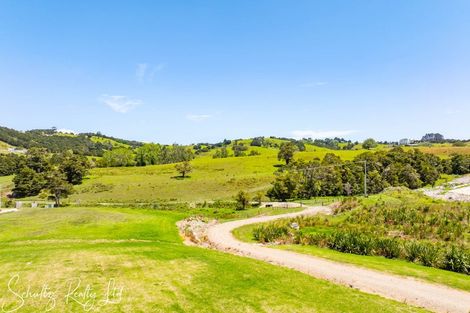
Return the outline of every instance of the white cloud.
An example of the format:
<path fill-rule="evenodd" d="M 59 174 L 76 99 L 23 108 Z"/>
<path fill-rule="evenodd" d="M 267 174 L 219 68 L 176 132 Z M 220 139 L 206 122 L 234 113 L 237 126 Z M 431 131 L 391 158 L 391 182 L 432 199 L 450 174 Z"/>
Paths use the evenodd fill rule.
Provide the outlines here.
<path fill-rule="evenodd" d="M 206 114 L 198 114 L 200 115 L 194 114 L 188 114 L 187 116 L 186 114 L 186 119 L 187 119 L 194 122 L 201 122 L 209 119 L 213 117 L 212 115 Z"/>
<path fill-rule="evenodd" d="M 308 138 L 317 139 L 330 138 L 347 136 L 357 132 L 358 131 L 352 130 L 335 130 L 325 131 L 303 130 L 296 130 L 291 132 L 292 136 L 297 139 Z"/>
<path fill-rule="evenodd" d="M 316 87 L 323 86 L 328 84 L 328 82 L 322 81 L 318 81 L 316 82 L 311 82 L 300 84 L 299 87 L 309 88 L 310 87 Z"/>
<path fill-rule="evenodd" d="M 107 95 L 105 94 L 100 97 L 100 101 L 104 104 L 109 107 L 116 112 L 121 113 L 126 113 L 131 110 L 140 105 L 144 102 L 143 101 L 138 99 L 132 99 L 125 96 L 117 96 Z"/>
<path fill-rule="evenodd" d="M 160 63 L 156 65 L 152 65 L 147 63 L 140 63 L 136 65 L 136 70 L 135 74 L 137 79 L 141 82 L 145 81 L 146 80 L 152 80 L 157 72 L 161 71 L 162 70 L 166 67 L 166 63 Z"/>
<path fill-rule="evenodd" d="M 144 63 L 139 63 L 141 64 L 137 64 L 136 72 L 136 76 L 139 81 L 143 81 L 145 77 L 148 68 L 148 64 Z"/>

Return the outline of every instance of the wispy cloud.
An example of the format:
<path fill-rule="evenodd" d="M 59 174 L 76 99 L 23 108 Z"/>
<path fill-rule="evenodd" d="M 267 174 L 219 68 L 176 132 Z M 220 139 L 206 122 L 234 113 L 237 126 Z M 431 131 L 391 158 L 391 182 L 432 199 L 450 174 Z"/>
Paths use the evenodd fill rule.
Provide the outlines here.
<path fill-rule="evenodd" d="M 450 108 L 446 110 L 445 113 L 447 115 L 457 115 L 463 113 L 462 110 L 458 109 L 454 109 Z"/>
<path fill-rule="evenodd" d="M 162 70 L 166 67 L 166 63 L 160 63 L 156 65 L 152 65 L 147 63 L 138 63 L 136 67 L 135 75 L 137 79 L 141 82 L 148 80 L 150 80 L 151 81 L 154 77 L 156 73 Z"/>
<path fill-rule="evenodd" d="M 326 131 L 304 130 L 296 130 L 291 132 L 292 136 L 297 139 L 308 138 L 317 139 L 330 138 L 347 136 L 357 132 L 358 131 L 352 130 L 332 130 Z"/>
<path fill-rule="evenodd" d="M 142 100 L 129 98 L 125 96 L 113 95 L 109 95 L 105 94 L 100 97 L 100 101 L 104 104 L 109 107 L 116 112 L 121 113 L 126 113 L 129 111 L 142 104 L 143 102 Z"/>
<path fill-rule="evenodd" d="M 318 81 L 314 82 L 310 82 L 304 83 L 299 85 L 299 87 L 307 88 L 323 86 L 328 84 L 328 82 L 322 81 Z"/>
<path fill-rule="evenodd" d="M 187 119 L 194 122 L 201 122 L 209 119 L 213 117 L 213 115 L 207 114 L 188 114 L 187 116 L 186 114 L 186 119 Z"/>
<path fill-rule="evenodd" d="M 136 71 L 135 75 L 139 81 L 143 81 L 144 79 L 148 68 L 148 64 L 146 63 L 139 63 L 141 64 L 137 64 Z"/>

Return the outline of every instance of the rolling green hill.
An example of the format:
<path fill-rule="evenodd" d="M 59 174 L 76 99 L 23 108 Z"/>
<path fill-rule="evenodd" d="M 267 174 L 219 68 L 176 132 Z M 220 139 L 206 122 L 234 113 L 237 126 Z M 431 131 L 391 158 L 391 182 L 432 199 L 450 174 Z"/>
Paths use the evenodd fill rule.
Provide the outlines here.
<path fill-rule="evenodd" d="M 71 197 L 72 201 L 80 200 L 81 203 L 112 202 L 150 202 L 160 200 L 187 201 L 201 201 L 221 199 L 230 199 L 241 189 L 253 194 L 259 191 L 265 192 L 269 187 L 273 179 L 276 166 L 282 163 L 277 158 L 278 149 L 272 148 L 250 147 L 249 150 L 255 150 L 261 155 L 212 159 L 213 151 L 197 157 L 192 161 L 193 171 L 188 179 L 181 180 L 175 177 L 177 173 L 174 168 L 174 164 L 159 165 L 140 167 L 98 168 L 91 170 L 90 175 L 83 184 L 77 187 L 77 193 Z M 346 160 L 350 159 L 366 150 L 334 150 L 306 145 L 306 151 L 297 153 L 295 158 L 307 160 L 315 158 L 323 158 L 326 153 L 334 153 Z"/>
<path fill-rule="evenodd" d="M 28 149 L 34 147 L 45 148 L 51 152 L 61 152 L 71 150 L 80 154 L 94 156 L 101 156 L 105 150 L 110 150 L 118 144 L 134 148 L 140 146 L 140 142 L 121 139 L 111 137 L 100 134 L 90 133 L 77 135 L 66 133 L 61 133 L 54 129 L 43 129 L 31 130 L 23 132 L 4 127 L 0 127 L 0 141 L 11 146 Z M 3 148 L 0 143 L 0 150 Z"/>

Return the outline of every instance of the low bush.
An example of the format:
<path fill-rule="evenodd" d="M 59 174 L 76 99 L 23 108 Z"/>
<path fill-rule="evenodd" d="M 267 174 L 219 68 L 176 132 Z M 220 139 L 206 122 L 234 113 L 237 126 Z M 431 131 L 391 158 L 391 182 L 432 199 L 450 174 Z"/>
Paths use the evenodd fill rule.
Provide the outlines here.
<path fill-rule="evenodd" d="M 401 254 L 402 246 L 398 240 L 393 238 L 394 239 L 388 238 L 381 238 L 376 241 L 376 254 L 392 259 L 393 258 L 399 258 Z"/>
<path fill-rule="evenodd" d="M 452 246 L 444 255 L 442 264 L 442 268 L 448 270 L 461 273 L 470 274 L 470 254 L 461 248 L 455 247 L 457 246 Z"/>
<path fill-rule="evenodd" d="M 258 227 L 253 230 L 253 235 L 254 239 L 260 242 L 264 243 L 268 243 L 277 241 L 284 237 L 287 237 L 289 233 L 289 230 L 287 226 L 281 225 L 269 224 L 265 226 L 263 225 L 262 225 Z"/>

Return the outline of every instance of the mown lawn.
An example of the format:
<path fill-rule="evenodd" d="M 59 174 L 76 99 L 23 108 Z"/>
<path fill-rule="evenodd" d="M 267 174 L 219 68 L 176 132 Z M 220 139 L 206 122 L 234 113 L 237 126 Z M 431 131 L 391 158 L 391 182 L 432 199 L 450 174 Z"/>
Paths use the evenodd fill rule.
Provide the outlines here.
<path fill-rule="evenodd" d="M 300 273 L 261 262 L 205 249 L 183 246 L 176 230 L 175 223 L 186 214 L 139 209 L 80 208 L 69 207 L 58 209 L 26 209 L 20 213 L 0 215 L 0 284 L 1 304 L 6 311 L 22 307 L 16 312 L 37 312 L 52 308 L 51 312 L 85 312 L 84 307 L 77 302 L 86 302 L 91 312 L 364 312 L 365 307 L 370 312 L 423 312 L 406 305 L 319 280 Z M 40 293 L 45 297 L 34 297 L 46 284 L 48 293 Z M 108 302 L 104 301 L 109 281 L 111 293 Z M 76 288 L 76 293 L 65 297 Z M 6 285 L 11 281 L 10 291 Z M 24 294 L 30 285 L 29 293 Z"/>

